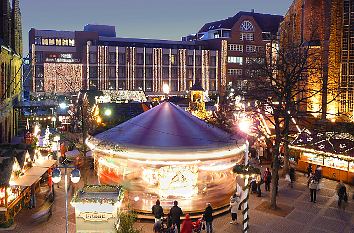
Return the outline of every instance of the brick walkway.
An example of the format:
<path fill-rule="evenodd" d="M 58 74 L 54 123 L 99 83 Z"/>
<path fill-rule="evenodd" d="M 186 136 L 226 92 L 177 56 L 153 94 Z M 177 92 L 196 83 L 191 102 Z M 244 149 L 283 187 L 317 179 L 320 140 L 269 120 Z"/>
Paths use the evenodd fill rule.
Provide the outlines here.
<path fill-rule="evenodd" d="M 349 202 L 345 211 L 338 209 L 336 205 L 336 197 L 335 190 L 336 182 L 324 179 L 324 188 L 319 191 L 316 204 L 309 201 L 309 191 L 306 185 L 307 179 L 301 174 L 297 174 L 297 182 L 292 190 L 284 180 L 280 180 L 280 184 L 278 202 L 286 205 L 293 206 L 294 210 L 285 217 L 281 217 L 255 210 L 255 208 L 263 202 L 269 200 L 269 193 L 263 193 L 262 197 L 257 197 L 256 194 L 252 194 L 250 200 L 250 233 L 276 233 L 280 232 L 293 233 L 303 232 L 316 233 L 343 232 L 347 233 L 354 232 L 354 201 L 351 199 L 352 195 L 348 187 Z M 63 184 L 57 193 L 55 204 L 53 211 L 53 215 L 48 222 L 38 223 L 33 223 L 31 219 L 31 210 L 23 210 L 17 217 L 15 221 L 16 223 L 12 230 L 5 231 L 7 232 L 20 233 L 44 233 L 48 232 L 59 233 L 65 231 L 65 217 Z M 216 218 L 214 222 L 214 233 L 228 233 L 241 232 L 241 225 L 229 225 L 230 216 L 227 214 Z M 70 232 L 75 232 L 74 210 L 70 207 L 69 214 L 69 228 Z M 148 233 L 152 232 L 152 223 L 148 222 L 140 223 L 135 224 L 139 228 L 143 228 L 143 233 Z M 264 190 L 264 185 L 261 189 Z"/>

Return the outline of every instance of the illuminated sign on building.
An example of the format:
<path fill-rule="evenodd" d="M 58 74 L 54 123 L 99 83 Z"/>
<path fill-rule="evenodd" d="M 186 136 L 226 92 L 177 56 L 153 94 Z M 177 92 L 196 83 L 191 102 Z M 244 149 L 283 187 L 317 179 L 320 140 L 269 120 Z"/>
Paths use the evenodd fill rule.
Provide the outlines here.
<path fill-rule="evenodd" d="M 81 59 L 73 58 L 73 55 L 69 53 L 63 53 L 61 54 L 50 54 L 45 60 L 45 62 L 54 63 L 79 63 Z"/>
<path fill-rule="evenodd" d="M 108 219 L 113 217 L 113 215 L 112 213 L 94 212 L 81 212 L 79 216 L 80 217 L 81 217 L 86 221 L 95 221 L 93 222 L 100 221 L 107 221 Z"/>

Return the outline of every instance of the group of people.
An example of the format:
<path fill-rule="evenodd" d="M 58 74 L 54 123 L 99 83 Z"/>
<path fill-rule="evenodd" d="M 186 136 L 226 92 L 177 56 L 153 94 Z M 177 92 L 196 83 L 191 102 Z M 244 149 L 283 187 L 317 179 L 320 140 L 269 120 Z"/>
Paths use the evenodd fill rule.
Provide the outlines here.
<path fill-rule="evenodd" d="M 259 174 L 250 182 L 251 190 L 252 193 L 257 193 L 259 198 L 260 197 L 262 196 L 261 186 L 264 182 L 265 186 L 265 192 L 270 191 L 270 186 L 272 178 L 272 174 L 269 168 L 266 168 L 266 169 L 263 174 L 263 176 L 261 173 Z"/>

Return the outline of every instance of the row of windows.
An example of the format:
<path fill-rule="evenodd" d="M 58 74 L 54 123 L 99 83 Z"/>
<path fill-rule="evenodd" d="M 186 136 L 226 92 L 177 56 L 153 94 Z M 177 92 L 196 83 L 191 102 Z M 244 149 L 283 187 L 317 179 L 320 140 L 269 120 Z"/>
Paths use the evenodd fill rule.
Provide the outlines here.
<path fill-rule="evenodd" d="M 233 76 L 238 75 L 242 75 L 242 69 L 228 69 L 228 75 Z"/>
<path fill-rule="evenodd" d="M 162 64 L 165 65 L 169 65 L 171 62 L 171 65 L 177 65 L 178 63 L 178 56 L 174 54 L 171 55 L 167 54 L 163 54 L 162 59 Z M 193 55 L 188 55 L 187 57 L 186 64 L 190 66 L 194 65 L 194 61 L 196 66 L 201 66 L 202 64 L 202 56 L 200 55 L 196 55 L 195 60 Z M 135 64 L 139 65 L 143 65 L 144 63 L 144 54 L 142 53 L 137 53 L 135 57 Z M 110 52 L 108 56 L 108 60 L 109 64 L 116 64 L 116 53 L 114 52 Z M 118 64 L 126 64 L 126 54 L 124 53 L 118 53 Z M 153 63 L 153 54 L 149 53 L 148 52 L 145 56 L 145 64 L 152 65 Z M 89 60 L 91 64 L 97 63 L 97 53 L 90 53 L 89 56 Z M 216 56 L 210 56 L 210 61 L 209 65 L 214 66 L 216 66 Z"/>
<path fill-rule="evenodd" d="M 93 78 L 97 78 L 98 76 L 98 67 L 90 67 L 89 72 L 90 77 Z M 135 69 L 135 77 L 139 78 L 143 78 L 144 76 L 144 68 L 140 67 L 139 67 Z M 108 77 L 113 78 L 115 78 L 117 73 L 116 71 L 116 67 L 108 67 Z M 151 67 L 147 67 L 149 68 L 145 68 L 145 77 L 152 78 L 153 74 L 153 68 Z M 194 69 L 190 68 L 186 68 L 186 77 L 192 79 L 194 75 Z M 118 77 L 125 77 L 126 75 L 126 71 L 125 67 L 123 67 L 118 69 Z M 209 78 L 215 79 L 216 77 L 216 70 L 216 68 L 209 69 Z M 172 69 L 171 67 L 171 76 L 173 77 L 177 77 L 178 75 L 178 71 L 179 71 L 177 67 L 173 67 Z M 201 78 L 202 74 L 202 69 L 198 67 L 195 71 L 195 74 L 196 78 Z M 162 76 L 165 77 L 169 77 L 169 67 L 168 69 L 167 67 L 162 69 Z M 40 76 L 37 75 L 35 76 L 40 78 L 44 76 L 42 75 Z"/>
<path fill-rule="evenodd" d="M 55 46 L 67 46 L 74 47 L 75 45 L 75 39 L 65 38 L 48 38 L 36 37 L 35 40 L 35 45 Z"/>
<path fill-rule="evenodd" d="M 240 40 L 243 41 L 254 41 L 254 34 L 252 33 L 241 33 L 240 36 Z"/>
<path fill-rule="evenodd" d="M 255 52 L 264 52 L 264 46 L 249 45 L 245 45 L 245 51 L 250 53 Z M 236 51 L 243 52 L 244 50 L 244 45 L 240 44 L 230 44 L 228 45 L 229 51 Z"/>

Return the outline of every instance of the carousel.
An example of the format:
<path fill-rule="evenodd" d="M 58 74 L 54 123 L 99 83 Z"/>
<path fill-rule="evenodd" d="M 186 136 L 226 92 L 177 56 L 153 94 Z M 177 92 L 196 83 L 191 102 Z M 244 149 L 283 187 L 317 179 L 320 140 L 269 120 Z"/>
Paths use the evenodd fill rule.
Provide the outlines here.
<path fill-rule="evenodd" d="M 231 169 L 236 165 L 241 163 L 244 156 L 245 142 L 242 138 L 235 135 L 231 135 L 206 123 L 175 105 L 169 102 L 165 102 L 131 119 L 90 139 L 86 142 L 93 151 L 97 173 L 101 184 L 121 184 L 128 190 L 127 194 L 130 201 L 130 206 L 139 212 L 151 212 L 151 208 L 157 199 L 161 200 L 161 205 L 167 210 L 172 206 L 174 200 L 178 200 L 180 206 L 184 212 L 198 212 L 203 211 L 207 202 L 211 203 L 215 209 L 222 208 L 228 205 L 230 196 L 236 191 L 236 178 Z"/>

